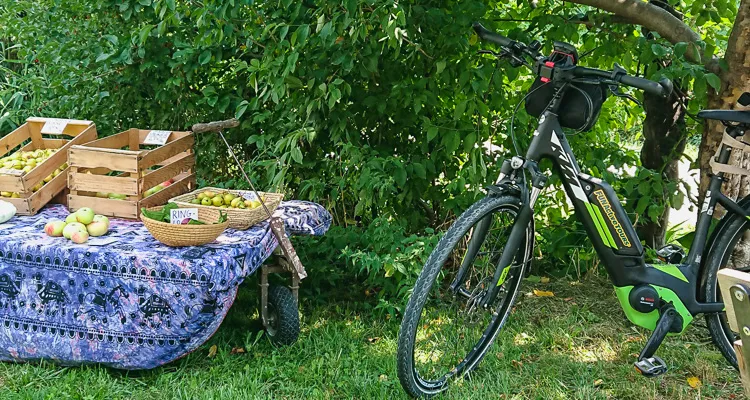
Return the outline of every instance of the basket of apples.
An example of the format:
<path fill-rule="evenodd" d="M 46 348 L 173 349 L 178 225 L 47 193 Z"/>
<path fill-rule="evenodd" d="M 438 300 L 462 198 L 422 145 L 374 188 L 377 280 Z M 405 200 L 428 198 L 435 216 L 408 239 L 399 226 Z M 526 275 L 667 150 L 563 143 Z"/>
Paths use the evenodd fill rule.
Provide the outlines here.
<path fill-rule="evenodd" d="M 258 223 L 268 219 L 269 213 L 273 213 L 283 199 L 283 194 L 279 193 L 263 192 L 258 193 L 259 197 L 252 191 L 233 190 L 208 187 L 169 199 L 182 208 L 193 208 L 224 209 L 229 219 L 229 227 L 234 229 L 245 230 Z"/>
<path fill-rule="evenodd" d="M 60 220 L 54 220 L 50 221 L 45 225 L 44 230 L 47 235 L 51 237 L 63 237 L 77 244 L 83 244 L 87 242 L 90 237 L 98 237 L 107 234 L 109 229 L 109 220 L 106 216 L 100 215 L 96 215 L 91 208 L 82 208 L 77 211 L 69 215 L 64 221 Z"/>
<path fill-rule="evenodd" d="M 185 219 L 178 222 L 172 221 L 171 210 L 179 208 L 176 203 L 169 203 L 163 207 L 143 208 L 141 212 L 141 220 L 155 239 L 164 244 L 172 247 L 197 246 L 213 242 L 222 233 L 226 230 L 229 225 L 226 214 L 223 210 L 203 208 L 198 210 L 198 219 Z"/>

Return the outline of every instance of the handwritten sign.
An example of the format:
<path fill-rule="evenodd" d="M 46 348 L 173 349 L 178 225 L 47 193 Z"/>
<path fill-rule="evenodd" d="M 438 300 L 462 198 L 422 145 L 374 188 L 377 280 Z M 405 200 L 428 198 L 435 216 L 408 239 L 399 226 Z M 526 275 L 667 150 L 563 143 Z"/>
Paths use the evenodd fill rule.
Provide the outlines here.
<path fill-rule="evenodd" d="M 51 118 L 52 119 L 47 119 L 41 130 L 41 134 L 49 134 L 58 135 L 62 134 L 64 130 L 71 120 L 67 119 L 63 119 Z"/>
<path fill-rule="evenodd" d="M 292 264 L 301 280 L 307 277 L 307 273 L 298 256 L 291 242 L 286 234 L 285 227 L 283 220 L 277 217 L 271 217 L 271 228 L 279 243 L 283 254 Z"/>
<path fill-rule="evenodd" d="M 168 139 L 172 132 L 172 131 L 155 130 L 151 130 L 145 139 L 143 144 L 150 145 L 162 145 L 166 144 Z"/>
<path fill-rule="evenodd" d="M 170 210 L 170 224 L 187 224 L 191 219 L 198 220 L 198 208 L 181 208 Z"/>
<path fill-rule="evenodd" d="M 22 176 L 25 174 L 25 171 L 21 170 L 14 169 L 10 169 L 4 168 L 6 169 L 0 169 L 0 175 Z"/>

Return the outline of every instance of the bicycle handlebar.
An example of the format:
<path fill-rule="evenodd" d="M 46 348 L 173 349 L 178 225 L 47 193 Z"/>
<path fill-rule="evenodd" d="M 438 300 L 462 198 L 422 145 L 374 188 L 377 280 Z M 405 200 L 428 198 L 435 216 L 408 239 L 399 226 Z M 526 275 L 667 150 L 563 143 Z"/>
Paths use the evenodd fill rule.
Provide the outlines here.
<path fill-rule="evenodd" d="M 480 39 L 491 42 L 504 47 L 508 47 L 512 45 L 514 41 L 506 37 L 491 31 L 487 29 L 477 22 L 473 22 L 473 28 L 479 37 Z"/>
<path fill-rule="evenodd" d="M 615 65 L 614 71 L 608 71 L 591 68 L 577 66 L 573 68 L 573 76 L 578 77 L 594 77 L 606 79 L 611 81 L 642 90 L 651 94 L 664 97 L 668 97 L 672 93 L 673 87 L 672 83 L 669 79 L 664 78 L 657 82 L 647 79 L 633 76 L 626 73 L 623 68 Z M 491 31 L 485 28 L 479 23 L 475 22 L 472 26 L 480 39 L 496 44 L 502 47 L 506 54 L 510 54 L 514 58 L 522 57 L 526 54 L 530 55 L 539 54 L 535 50 L 539 48 L 537 40 L 533 42 L 538 46 L 532 48 L 524 43 L 516 41 Z"/>

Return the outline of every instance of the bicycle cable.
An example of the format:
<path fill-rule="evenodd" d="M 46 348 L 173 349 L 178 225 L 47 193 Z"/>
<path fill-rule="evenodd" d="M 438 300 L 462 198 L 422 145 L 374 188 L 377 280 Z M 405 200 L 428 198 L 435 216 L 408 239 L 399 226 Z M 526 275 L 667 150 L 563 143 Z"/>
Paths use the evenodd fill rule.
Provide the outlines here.
<path fill-rule="evenodd" d="M 515 135 L 514 126 L 515 117 L 519 110 L 520 106 L 524 103 L 527 98 L 538 90 L 547 86 L 551 82 L 547 82 L 528 92 L 516 105 L 513 112 L 509 128 L 509 134 L 511 137 L 514 148 L 516 155 L 521 156 L 521 153 L 518 146 Z"/>

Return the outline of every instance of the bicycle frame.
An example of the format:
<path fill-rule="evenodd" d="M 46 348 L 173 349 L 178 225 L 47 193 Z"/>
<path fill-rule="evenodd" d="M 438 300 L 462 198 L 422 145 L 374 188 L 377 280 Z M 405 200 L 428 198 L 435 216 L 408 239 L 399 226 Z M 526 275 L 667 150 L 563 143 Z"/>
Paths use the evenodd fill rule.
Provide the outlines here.
<path fill-rule="evenodd" d="M 631 322 L 639 326 L 653 330 L 659 317 L 659 311 L 641 312 L 635 309 L 630 298 L 632 288 L 648 285 L 655 289 L 662 300 L 672 303 L 682 318 L 684 330 L 696 315 L 704 313 L 715 313 L 724 311 L 723 303 L 705 303 L 698 300 L 701 258 L 708 239 L 708 233 L 713 213 L 717 203 L 721 204 L 730 212 L 749 218 L 747 213 L 736 203 L 721 193 L 722 174 L 713 175 L 701 210 L 694 240 L 685 263 L 680 265 L 662 264 L 649 265 L 645 263 L 643 249 L 632 224 L 610 185 L 605 182 L 581 172 L 555 113 L 559 108 L 564 88 L 560 89 L 548 109 L 541 117 L 522 166 L 515 162 L 513 181 L 524 167 L 532 176 L 531 194 L 525 196 L 526 210 L 531 211 L 537 196 L 544 186 L 546 178 L 539 178 L 538 163 L 545 158 L 550 160 L 561 177 L 564 188 L 595 249 L 614 285 L 622 307 Z M 531 222 L 533 212 L 520 212 L 510 237 L 517 235 Z M 511 258 L 499 260 L 496 278 L 510 267 Z M 491 192 L 507 190 L 508 176 L 502 176 Z M 731 149 L 724 145 L 717 160 L 720 164 L 728 161 Z M 518 250 L 509 239 L 504 253 L 513 255 Z M 492 300 L 495 293 L 489 293 L 485 299 L 485 305 Z"/>

